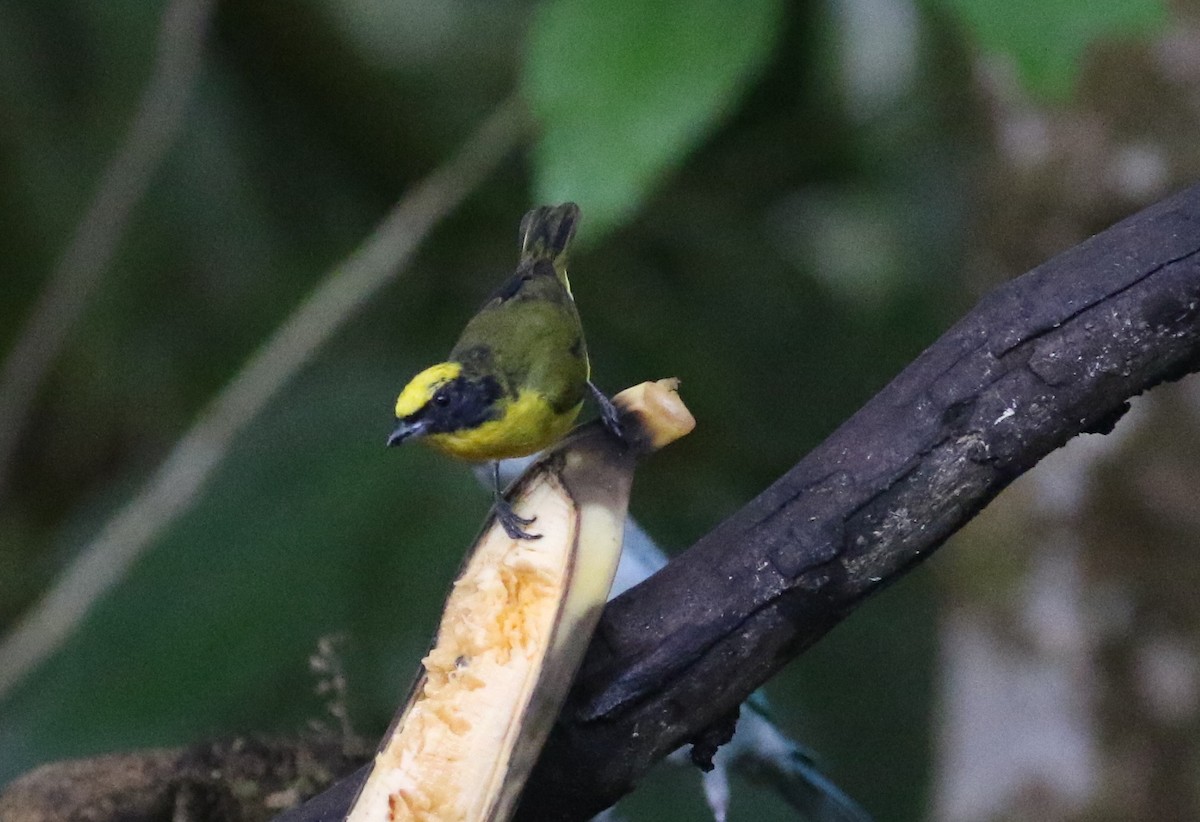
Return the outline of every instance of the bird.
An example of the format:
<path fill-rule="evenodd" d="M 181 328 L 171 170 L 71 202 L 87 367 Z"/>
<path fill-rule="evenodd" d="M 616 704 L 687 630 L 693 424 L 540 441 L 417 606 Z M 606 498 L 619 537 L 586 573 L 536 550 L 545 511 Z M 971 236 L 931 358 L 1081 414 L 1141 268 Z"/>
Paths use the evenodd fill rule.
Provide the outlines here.
<path fill-rule="evenodd" d="M 569 203 L 538 207 L 525 214 L 520 225 L 520 256 L 515 272 L 495 290 L 466 325 L 445 361 L 421 370 L 403 387 L 395 403 L 396 425 L 387 440 L 388 447 L 419 439 L 439 452 L 464 461 L 492 463 L 493 506 L 497 519 L 511 539 L 538 539 L 540 535 L 523 530 L 537 519 L 518 516 L 501 491 L 498 460 L 526 456 L 541 451 L 564 436 L 577 418 L 588 395 L 597 403 L 605 428 L 620 438 L 621 426 L 617 409 L 591 380 L 590 365 L 582 325 L 567 276 L 567 254 L 581 216 L 579 206 Z"/>

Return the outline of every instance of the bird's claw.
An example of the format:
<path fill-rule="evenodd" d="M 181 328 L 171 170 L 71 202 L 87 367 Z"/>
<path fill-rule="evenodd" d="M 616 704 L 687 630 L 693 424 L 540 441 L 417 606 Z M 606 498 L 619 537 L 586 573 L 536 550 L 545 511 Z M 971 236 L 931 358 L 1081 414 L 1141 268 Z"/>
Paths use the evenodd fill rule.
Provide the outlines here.
<path fill-rule="evenodd" d="M 494 503 L 494 510 L 497 519 L 511 539 L 520 539 L 533 540 L 542 538 L 542 534 L 535 534 L 525 531 L 522 526 L 528 526 L 536 521 L 536 516 L 528 518 L 523 517 L 517 514 L 510 503 L 501 496 L 496 496 Z"/>
<path fill-rule="evenodd" d="M 599 409 L 601 420 L 607 430 L 615 437 L 620 440 L 624 441 L 623 429 L 620 419 L 620 412 L 612 401 L 589 380 L 587 384 Z"/>

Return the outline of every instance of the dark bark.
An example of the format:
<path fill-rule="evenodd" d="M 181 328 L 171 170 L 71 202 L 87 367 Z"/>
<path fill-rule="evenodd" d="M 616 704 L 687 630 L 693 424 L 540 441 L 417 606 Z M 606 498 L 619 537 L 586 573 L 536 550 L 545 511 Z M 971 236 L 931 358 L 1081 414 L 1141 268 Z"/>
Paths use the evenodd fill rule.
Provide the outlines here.
<path fill-rule="evenodd" d="M 1076 434 L 1109 432 L 1135 394 L 1200 368 L 1200 185 L 1146 209 L 991 293 L 838 430 L 782 478 L 654 576 L 609 604 L 567 705 L 526 790 L 517 819 L 583 820 L 616 801 L 657 761 L 723 718 L 762 683 L 877 591 L 922 561 L 1015 478 Z"/>

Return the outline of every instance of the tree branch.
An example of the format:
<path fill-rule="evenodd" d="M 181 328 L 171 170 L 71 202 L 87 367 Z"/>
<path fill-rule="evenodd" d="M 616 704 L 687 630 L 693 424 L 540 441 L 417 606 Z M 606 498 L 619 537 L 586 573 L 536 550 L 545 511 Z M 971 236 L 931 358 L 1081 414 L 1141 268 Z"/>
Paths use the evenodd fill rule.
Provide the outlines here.
<path fill-rule="evenodd" d="M 996 290 L 786 475 L 659 572 L 608 604 L 569 700 L 525 790 L 517 820 L 586 820 L 618 799 L 658 760 L 728 718 L 751 692 L 870 597 L 925 559 L 1020 474 L 1078 433 L 1108 433 L 1128 406 L 1128 399 L 1157 384 L 1200 369 L 1200 185 L 1150 207 Z M 361 770 L 311 802 L 284 815 L 289 822 L 323 822 L 341 817 L 366 773 Z"/>
<path fill-rule="evenodd" d="M 1019 475 L 1076 434 L 1109 432 L 1135 394 L 1200 368 L 1200 186 L 1195 186 L 1116 225 L 993 292 L 824 442 L 773 485 L 658 573 L 609 604 L 571 696 L 531 779 L 517 819 L 585 820 L 617 800 L 657 761 L 732 712 L 750 693 L 862 603 L 923 560 Z"/>

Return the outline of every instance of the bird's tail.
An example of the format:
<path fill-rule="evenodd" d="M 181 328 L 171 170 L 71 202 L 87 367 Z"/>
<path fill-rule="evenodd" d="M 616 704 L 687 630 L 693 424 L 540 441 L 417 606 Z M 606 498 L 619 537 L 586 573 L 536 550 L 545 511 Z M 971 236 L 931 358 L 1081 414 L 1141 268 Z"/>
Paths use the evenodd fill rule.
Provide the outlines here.
<path fill-rule="evenodd" d="M 580 216 L 580 210 L 576 204 L 568 202 L 558 206 L 543 206 L 529 211 L 522 219 L 520 228 L 522 261 L 544 259 L 550 261 L 561 276 L 565 276 L 566 260 L 569 245 L 574 235 Z"/>

